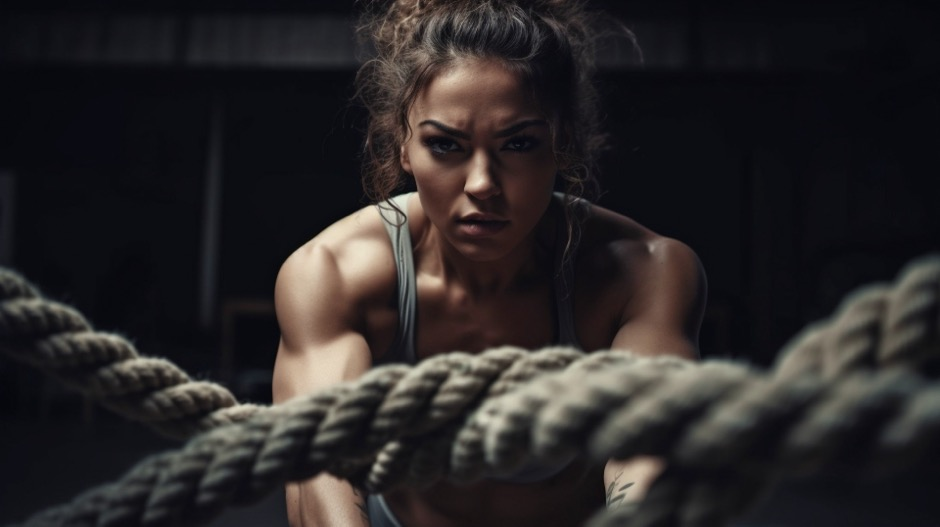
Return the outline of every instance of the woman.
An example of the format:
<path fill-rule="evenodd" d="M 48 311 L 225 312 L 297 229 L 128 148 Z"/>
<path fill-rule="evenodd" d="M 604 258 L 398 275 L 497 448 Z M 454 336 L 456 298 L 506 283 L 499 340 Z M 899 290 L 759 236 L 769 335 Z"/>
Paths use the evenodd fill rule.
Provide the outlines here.
<path fill-rule="evenodd" d="M 335 223 L 288 257 L 279 274 L 274 295 L 282 334 L 274 374 L 274 397 L 277 402 L 357 377 L 376 363 L 412 361 L 455 350 L 477 352 L 502 344 L 536 349 L 559 342 L 590 350 L 616 348 L 647 354 L 668 353 L 692 359 L 697 355 L 697 335 L 705 299 L 705 279 L 698 259 L 686 245 L 653 233 L 630 219 L 576 198 L 591 182 L 590 166 L 598 146 L 590 83 L 591 49 L 587 16 L 578 3 L 555 0 L 401 0 L 363 26 L 375 43 L 376 58 L 365 64 L 358 77 L 359 93 L 370 114 L 366 145 L 366 189 L 377 203 Z M 577 460 L 559 469 L 508 480 L 488 480 L 460 487 L 445 481 L 423 490 L 403 488 L 366 498 L 346 483 L 326 474 L 287 488 L 288 516 L 292 526 L 403 525 L 414 527 L 483 526 L 579 526 L 607 498 L 608 505 L 639 497 L 658 469 L 655 459 L 636 459 L 594 467 Z M 417 191 L 387 200 L 404 179 L 412 180 Z"/>

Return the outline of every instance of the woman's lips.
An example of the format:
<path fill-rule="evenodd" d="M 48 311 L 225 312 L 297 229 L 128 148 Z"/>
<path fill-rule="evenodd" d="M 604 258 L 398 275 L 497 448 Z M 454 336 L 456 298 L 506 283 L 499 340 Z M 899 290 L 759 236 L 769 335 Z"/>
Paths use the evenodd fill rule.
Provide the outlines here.
<path fill-rule="evenodd" d="M 505 220 L 487 219 L 469 219 L 462 219 L 457 221 L 459 233 L 469 237 L 483 237 L 492 236 L 500 232 L 508 226 L 509 222 Z"/>

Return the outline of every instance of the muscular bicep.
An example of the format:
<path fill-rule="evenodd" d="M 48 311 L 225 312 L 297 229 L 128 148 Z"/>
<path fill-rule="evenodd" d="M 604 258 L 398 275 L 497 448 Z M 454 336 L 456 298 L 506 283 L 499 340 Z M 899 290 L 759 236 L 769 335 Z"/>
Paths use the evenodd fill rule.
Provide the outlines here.
<path fill-rule="evenodd" d="M 325 230 L 290 256 L 280 270 L 275 287 L 275 307 L 281 334 L 273 375 L 273 398 L 276 403 L 324 389 L 341 382 L 358 378 L 373 365 L 366 328 L 371 308 L 384 302 L 394 291 L 395 278 L 394 265 L 384 226 L 379 215 L 370 208 L 346 217 Z M 290 527 L 318 527 L 338 525 L 354 527 L 368 527 L 364 496 L 344 480 L 323 473 L 304 481 L 287 483 L 286 488 L 287 516 Z"/>
<path fill-rule="evenodd" d="M 274 369 L 273 396 L 275 403 L 324 388 L 342 381 L 357 378 L 371 366 L 371 354 L 358 322 L 360 318 L 358 302 L 346 284 L 333 255 L 326 249 L 315 245 L 303 248 L 288 259 L 279 273 L 275 289 L 275 304 L 281 335 Z"/>
<path fill-rule="evenodd" d="M 706 279 L 699 259 L 689 247 L 674 240 L 665 239 L 653 245 L 636 278 L 635 293 L 626 307 L 611 347 L 646 355 L 670 354 L 690 359 L 698 358 L 698 335 L 704 311 L 707 293 Z"/>
<path fill-rule="evenodd" d="M 334 254 L 312 241 L 289 257 L 280 270 L 275 288 L 275 305 L 281 336 L 276 356 L 272 386 L 275 403 L 320 390 L 343 381 L 357 378 L 371 366 L 371 356 L 367 343 L 358 325 L 360 304 L 341 273 Z M 328 474 L 320 474 L 305 481 L 287 483 L 285 491 L 288 521 L 292 527 L 316 527 L 330 525 L 368 526 L 364 498 L 346 482 Z"/>

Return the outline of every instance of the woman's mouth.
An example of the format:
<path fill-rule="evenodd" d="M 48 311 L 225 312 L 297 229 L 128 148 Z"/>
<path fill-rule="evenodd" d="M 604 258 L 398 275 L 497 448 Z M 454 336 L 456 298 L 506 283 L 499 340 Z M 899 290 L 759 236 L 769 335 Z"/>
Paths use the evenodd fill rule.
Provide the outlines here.
<path fill-rule="evenodd" d="M 461 234 L 470 237 L 485 237 L 494 235 L 506 228 L 509 224 L 507 220 L 488 219 L 466 218 L 457 221 L 458 229 Z"/>

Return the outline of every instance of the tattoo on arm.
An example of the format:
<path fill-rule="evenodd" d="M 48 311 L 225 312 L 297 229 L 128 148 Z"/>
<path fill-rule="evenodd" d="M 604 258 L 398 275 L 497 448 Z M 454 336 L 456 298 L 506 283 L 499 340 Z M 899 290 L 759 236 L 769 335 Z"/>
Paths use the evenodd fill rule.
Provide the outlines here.
<path fill-rule="evenodd" d="M 353 493 L 355 497 L 355 504 L 361 515 L 367 522 L 369 521 L 368 510 L 366 504 L 366 500 L 364 496 L 360 493 L 359 489 L 353 487 Z"/>
<path fill-rule="evenodd" d="M 627 494 L 627 490 L 634 485 L 635 482 L 620 483 L 620 479 L 623 474 L 622 470 L 611 482 L 608 486 L 606 492 L 606 506 L 609 508 L 619 506 L 625 498 Z"/>

